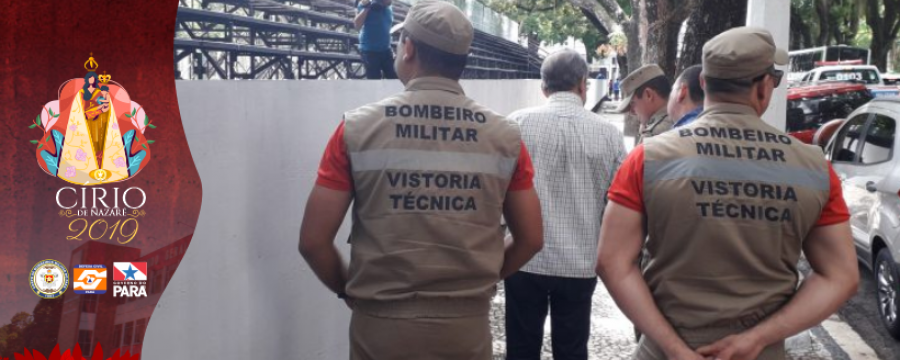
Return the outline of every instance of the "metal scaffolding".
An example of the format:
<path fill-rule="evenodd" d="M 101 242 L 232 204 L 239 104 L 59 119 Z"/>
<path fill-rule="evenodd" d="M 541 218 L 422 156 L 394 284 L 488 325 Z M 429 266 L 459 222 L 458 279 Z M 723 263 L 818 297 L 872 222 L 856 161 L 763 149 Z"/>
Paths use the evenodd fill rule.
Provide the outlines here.
<path fill-rule="evenodd" d="M 343 79 L 362 78 L 364 74 L 363 64 L 359 54 L 358 37 L 352 21 L 356 9 L 349 0 L 312 0 L 290 1 L 258 0 L 182 0 L 177 13 L 174 46 L 174 59 L 177 79 Z M 506 79 L 539 78 L 540 58 L 518 44 L 477 30 L 469 61 L 463 77 L 478 79 Z M 410 7 L 399 1 L 394 1 L 395 21 L 402 21 Z"/>

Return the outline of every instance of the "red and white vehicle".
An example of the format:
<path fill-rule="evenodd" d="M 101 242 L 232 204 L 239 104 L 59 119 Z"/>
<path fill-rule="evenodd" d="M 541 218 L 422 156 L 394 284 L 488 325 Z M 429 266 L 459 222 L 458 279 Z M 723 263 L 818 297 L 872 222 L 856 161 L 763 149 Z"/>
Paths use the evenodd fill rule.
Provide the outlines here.
<path fill-rule="evenodd" d="M 822 65 L 811 70 L 801 77 L 797 84 L 800 86 L 811 84 L 816 84 L 839 81 L 842 82 L 853 82 L 863 84 L 871 91 L 874 97 L 893 96 L 900 96 L 900 89 L 895 85 L 886 85 L 877 67 L 870 65 L 861 65 L 859 60 L 854 61 L 838 62 L 822 62 L 816 63 Z"/>
<path fill-rule="evenodd" d="M 822 125 L 832 120 L 845 118 L 856 109 L 872 100 L 873 96 L 866 86 L 858 83 L 838 82 L 832 82 L 821 84 L 792 87 L 788 89 L 788 104 L 786 127 L 788 133 L 803 142 L 812 144 L 815 133 Z"/>

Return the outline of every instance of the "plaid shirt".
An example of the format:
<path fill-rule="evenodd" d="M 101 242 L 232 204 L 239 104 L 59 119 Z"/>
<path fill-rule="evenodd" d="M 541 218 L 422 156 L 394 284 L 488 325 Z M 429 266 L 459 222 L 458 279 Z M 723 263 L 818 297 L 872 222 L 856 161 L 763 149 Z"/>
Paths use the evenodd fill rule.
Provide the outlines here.
<path fill-rule="evenodd" d="M 534 184 L 541 203 L 544 233 L 544 248 L 520 270 L 527 272 L 552 276 L 579 278 L 594 278 L 600 228 L 608 190 L 615 174 L 625 155 L 623 136 L 619 130 L 598 115 L 584 109 L 581 98 L 572 92 L 557 92 L 549 95 L 549 103 L 543 106 L 521 110 L 512 114 L 508 117 L 520 124 L 523 140 L 531 156 L 535 170 Z"/>

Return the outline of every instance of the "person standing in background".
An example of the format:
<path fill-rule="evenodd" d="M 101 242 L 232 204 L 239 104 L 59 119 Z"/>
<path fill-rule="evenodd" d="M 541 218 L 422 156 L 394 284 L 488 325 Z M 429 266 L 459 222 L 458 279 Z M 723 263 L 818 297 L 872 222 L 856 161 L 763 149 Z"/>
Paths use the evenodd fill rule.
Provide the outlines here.
<path fill-rule="evenodd" d="M 705 95 L 702 87 L 700 78 L 702 67 L 701 65 L 694 65 L 684 70 L 674 83 L 668 100 L 667 109 L 669 116 L 673 119 L 677 119 L 672 127 L 676 128 L 686 126 L 695 120 L 703 110 L 703 104 Z"/>
<path fill-rule="evenodd" d="M 558 360 L 587 360 L 592 298 L 598 280 L 594 272 L 601 217 L 605 206 L 605 195 L 619 165 L 626 156 L 622 133 L 598 115 L 584 109 L 587 93 L 588 66 L 584 58 L 573 50 L 564 50 L 547 56 L 541 67 L 542 89 L 549 101 L 546 105 L 515 112 L 508 117 L 519 123 L 524 141 L 532 157 L 535 170 L 535 187 L 542 205 L 544 248 L 520 270 L 505 280 L 506 332 L 507 360 L 539 359 L 542 349 L 544 322 L 550 312 L 553 357 Z"/>
<path fill-rule="evenodd" d="M 616 110 L 619 113 L 629 113 L 636 116 L 640 123 L 638 143 L 640 143 L 646 138 L 658 135 L 672 128 L 673 122 L 666 112 L 668 98 L 672 86 L 660 67 L 655 64 L 649 64 L 641 67 L 631 73 L 623 80 L 621 85 L 624 98 Z"/>
<path fill-rule="evenodd" d="M 394 63 L 393 53 L 391 47 L 391 39 L 390 30 L 393 24 L 392 0 L 362 0 L 357 3 L 357 14 L 354 20 L 355 29 L 360 30 L 359 41 L 359 50 L 365 67 L 366 79 L 397 79 Z"/>

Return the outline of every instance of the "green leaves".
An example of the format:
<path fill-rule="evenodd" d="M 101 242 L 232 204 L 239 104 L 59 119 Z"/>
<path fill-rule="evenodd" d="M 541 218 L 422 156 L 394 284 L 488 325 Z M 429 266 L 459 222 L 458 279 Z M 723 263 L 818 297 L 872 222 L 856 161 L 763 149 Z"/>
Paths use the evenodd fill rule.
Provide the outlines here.
<path fill-rule="evenodd" d="M 37 125 L 38 124 L 33 124 L 31 125 L 27 128 L 31 129 L 35 128 Z"/>
<path fill-rule="evenodd" d="M 145 125 L 148 125 L 149 123 L 149 118 L 145 113 Z"/>
<path fill-rule="evenodd" d="M 57 118 L 61 115 L 57 114 L 53 114 L 55 113 L 51 110 L 53 109 L 48 109 L 48 111 L 51 117 L 53 118 Z"/>
<path fill-rule="evenodd" d="M 147 140 L 147 143 L 150 144 L 156 143 L 155 142 L 155 140 Z"/>
<path fill-rule="evenodd" d="M 38 140 L 31 140 L 29 141 L 33 144 L 37 144 L 38 142 Z"/>
<path fill-rule="evenodd" d="M 130 114 L 126 114 L 125 117 L 129 118 L 133 118 L 135 115 L 137 111 L 136 107 Z"/>
<path fill-rule="evenodd" d="M 570 36 L 580 40 L 587 39 L 594 44 L 602 36 L 597 29 L 571 1 L 547 0 L 492 0 L 488 3 L 490 8 L 520 23 L 520 32 L 524 34 L 532 34 L 537 36 L 539 40 L 555 44 L 565 43 Z"/>
<path fill-rule="evenodd" d="M 145 144 L 141 144 L 144 149 L 148 149 L 146 142 Z"/>
<path fill-rule="evenodd" d="M 147 126 L 149 126 L 149 127 L 154 129 L 158 128 L 156 126 L 152 124 L 148 124 Z"/>

